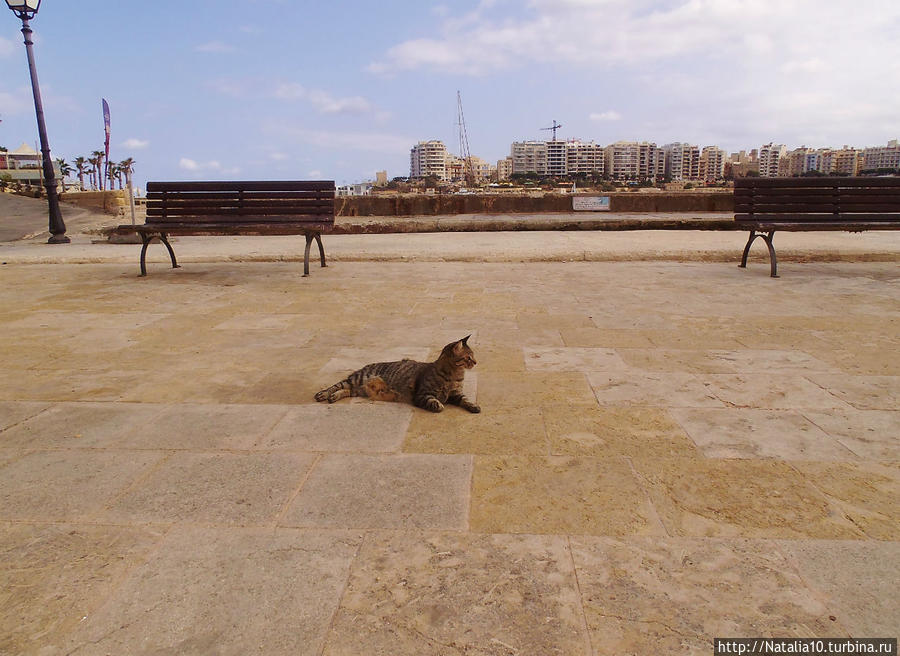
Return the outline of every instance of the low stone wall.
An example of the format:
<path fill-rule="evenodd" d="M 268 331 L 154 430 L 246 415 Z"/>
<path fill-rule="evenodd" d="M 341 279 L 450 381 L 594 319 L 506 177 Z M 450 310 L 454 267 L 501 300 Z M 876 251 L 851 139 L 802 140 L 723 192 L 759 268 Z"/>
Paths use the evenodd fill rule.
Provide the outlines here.
<path fill-rule="evenodd" d="M 81 208 L 113 215 L 123 214 L 127 205 L 126 192 L 119 190 L 111 191 L 93 191 L 71 192 L 59 195 L 60 200 Z"/>
<path fill-rule="evenodd" d="M 337 216 L 429 216 L 455 214 L 523 213 L 573 212 L 572 194 L 547 194 L 540 196 L 516 195 L 471 195 L 352 196 L 336 198 L 335 207 Z M 576 194 L 586 196 L 610 196 L 610 212 L 733 212 L 733 193 L 702 193 L 680 192 L 650 193 L 645 192 L 609 193 L 598 192 L 590 194 Z"/>

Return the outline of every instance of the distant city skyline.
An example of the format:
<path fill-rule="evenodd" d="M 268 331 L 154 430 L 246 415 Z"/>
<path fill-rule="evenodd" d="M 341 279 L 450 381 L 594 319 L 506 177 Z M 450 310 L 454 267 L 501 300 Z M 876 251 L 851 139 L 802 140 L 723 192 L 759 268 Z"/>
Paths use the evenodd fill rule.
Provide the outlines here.
<path fill-rule="evenodd" d="M 333 179 L 340 184 L 369 179 L 382 169 L 391 177 L 408 174 L 410 146 L 422 139 L 440 139 L 456 151 L 457 91 L 462 95 L 471 153 L 493 163 L 509 154 L 510 142 L 543 139 L 554 120 L 562 124 L 557 136 L 607 144 L 622 140 L 715 145 L 730 153 L 771 142 L 810 147 L 873 147 L 900 136 L 900 86 L 885 82 L 900 79 L 900 3 L 888 0 L 847 3 L 843 0 L 527 0 L 473 0 L 388 3 L 378 7 L 355 0 L 339 3 L 294 3 L 283 0 L 118 3 L 45 1 L 32 24 L 52 154 L 70 161 L 103 147 L 102 97 L 110 102 L 112 125 L 111 156 L 116 162 L 133 156 L 138 186 L 150 179 Z M 19 22 L 10 11 L 0 11 L 0 144 L 11 149 L 36 142 L 36 128 Z"/>

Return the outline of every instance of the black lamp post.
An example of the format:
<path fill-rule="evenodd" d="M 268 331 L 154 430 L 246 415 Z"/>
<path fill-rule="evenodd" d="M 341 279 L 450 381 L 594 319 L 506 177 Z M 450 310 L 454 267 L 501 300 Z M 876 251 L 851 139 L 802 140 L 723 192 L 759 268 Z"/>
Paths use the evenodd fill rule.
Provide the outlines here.
<path fill-rule="evenodd" d="M 22 29 L 31 79 L 42 155 L 42 163 L 46 190 L 49 208 L 49 229 L 51 236 L 47 243 L 69 243 L 70 239 L 65 235 L 66 229 L 61 213 L 57 193 L 57 184 L 50 154 L 50 149 L 46 131 L 43 108 L 33 54 L 33 43 L 31 39 L 32 32 L 29 22 L 38 12 L 41 0 L 5 0 L 8 6 L 22 22 Z"/>

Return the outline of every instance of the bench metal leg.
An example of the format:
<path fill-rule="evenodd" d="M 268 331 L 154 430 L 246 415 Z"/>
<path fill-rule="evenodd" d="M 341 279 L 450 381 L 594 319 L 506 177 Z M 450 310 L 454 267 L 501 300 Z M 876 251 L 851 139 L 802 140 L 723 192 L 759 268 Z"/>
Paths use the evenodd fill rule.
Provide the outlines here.
<path fill-rule="evenodd" d="M 149 245 L 153 239 L 157 239 L 166 246 L 172 263 L 172 268 L 181 268 L 177 263 L 173 248 L 169 242 L 166 233 L 141 233 L 142 242 L 142 248 L 140 258 L 141 277 L 147 276 L 146 265 L 146 253 Z"/>
<path fill-rule="evenodd" d="M 321 266 L 326 267 L 325 255 L 320 233 L 316 232 L 305 232 L 306 243 L 304 257 L 304 277 L 309 277 L 309 259 L 312 241 L 315 239 L 318 246 Z"/>
<path fill-rule="evenodd" d="M 751 229 L 749 238 L 743 252 L 740 268 L 746 268 L 747 260 L 751 246 L 757 237 L 762 238 L 766 243 L 769 252 L 771 277 L 778 278 L 777 271 L 777 260 L 773 242 L 774 230 L 767 233 L 758 232 Z"/>

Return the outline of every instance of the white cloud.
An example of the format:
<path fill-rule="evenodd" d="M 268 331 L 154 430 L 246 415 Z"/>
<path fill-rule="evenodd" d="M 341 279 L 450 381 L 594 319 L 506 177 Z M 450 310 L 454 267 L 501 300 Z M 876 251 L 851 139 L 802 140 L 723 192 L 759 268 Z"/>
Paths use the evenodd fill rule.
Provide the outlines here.
<path fill-rule="evenodd" d="M 11 56 L 15 51 L 15 45 L 11 40 L 0 37 L 0 58 L 5 58 Z"/>
<path fill-rule="evenodd" d="M 404 153 L 408 154 L 410 145 L 415 143 L 416 139 L 408 136 L 374 132 L 362 132 L 352 131 L 342 132 L 301 128 L 293 123 L 272 122 L 265 126 L 266 131 L 277 135 L 283 139 L 289 139 L 299 143 L 330 149 L 365 151 L 372 151 L 386 153 Z"/>
<path fill-rule="evenodd" d="M 275 97 L 282 99 L 300 99 L 305 97 L 306 89 L 301 85 L 297 83 L 283 83 L 278 85 L 275 91 Z"/>
<path fill-rule="evenodd" d="M 218 160 L 212 160 L 205 162 L 199 162 L 190 158 L 182 157 L 179 161 L 179 168 L 186 171 L 193 172 L 206 172 L 224 174 L 235 174 L 240 172 L 240 167 L 224 167 Z"/>
<path fill-rule="evenodd" d="M 220 54 L 233 52 L 236 49 L 231 45 L 218 40 L 214 40 L 206 43 L 195 46 L 194 50 L 198 52 Z"/>
<path fill-rule="evenodd" d="M 0 91 L 0 114 L 9 115 L 14 115 L 26 112 L 29 108 L 29 98 L 23 89 L 16 92 L 10 92 Z"/>
<path fill-rule="evenodd" d="M 892 0 L 873 0 L 865 12 L 850 3 L 815 0 L 665 0 L 530 0 L 521 12 L 510 11 L 510 6 L 483 2 L 473 13 L 443 17 L 435 34 L 398 42 L 367 68 L 370 72 L 385 73 L 424 69 L 451 73 L 478 74 L 538 64 L 583 65 L 595 68 L 655 62 L 677 66 L 679 57 L 695 56 L 707 66 L 732 64 L 742 67 L 750 52 L 801 61 L 810 61 L 815 57 L 833 60 L 858 60 L 858 47 L 868 47 L 874 42 L 890 48 L 881 55 L 885 61 L 900 54 L 890 27 L 900 21 L 900 4 Z"/>
<path fill-rule="evenodd" d="M 322 176 L 322 172 L 319 170 L 311 170 L 307 172 L 307 176 L 311 179 L 320 179 Z"/>
<path fill-rule="evenodd" d="M 286 154 L 281 152 L 272 152 L 269 156 L 271 160 L 278 161 L 285 161 L 290 157 Z"/>
<path fill-rule="evenodd" d="M 150 141 L 136 138 L 130 138 L 121 143 L 124 147 L 138 150 L 143 149 L 149 146 Z"/>
<path fill-rule="evenodd" d="M 308 89 L 297 83 L 283 83 L 278 85 L 275 91 L 275 98 L 290 100 L 304 100 L 310 103 L 321 114 L 365 114 L 373 111 L 373 105 L 365 98 L 361 96 L 350 96 L 342 98 L 337 98 L 327 91 L 319 89 Z"/>
<path fill-rule="evenodd" d="M 620 113 L 616 111 L 612 110 L 607 111 L 598 113 L 590 113 L 589 118 L 593 121 L 617 121 L 623 119 Z"/>

